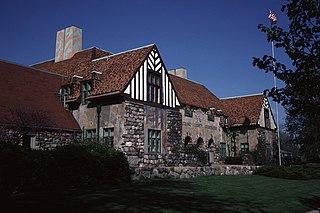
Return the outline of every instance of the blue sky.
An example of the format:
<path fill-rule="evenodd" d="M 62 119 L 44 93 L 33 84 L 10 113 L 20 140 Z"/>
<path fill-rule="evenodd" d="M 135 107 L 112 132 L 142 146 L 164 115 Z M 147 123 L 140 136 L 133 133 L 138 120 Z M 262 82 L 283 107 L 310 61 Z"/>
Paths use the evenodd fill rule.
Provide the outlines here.
<path fill-rule="evenodd" d="M 280 12 L 281 5 L 286 4 L 285 0 L 226 0 L 222 1 L 214 0 L 163 0 L 159 1 L 147 0 L 66 1 L 27 1 L 3 0 L 0 11 L 1 28 L 0 41 L 0 59 L 27 65 L 54 58 L 56 31 L 72 25 L 82 28 L 83 32 L 83 49 L 95 46 L 115 53 L 150 44 L 156 44 L 166 65 L 167 69 L 182 67 L 187 69 L 189 79 L 204 84 L 219 98 L 260 93 L 273 85 L 273 76 L 257 69 L 252 66 L 252 57 L 259 57 L 265 54 L 270 54 L 271 48 L 264 34 L 257 29 L 258 23 L 269 25 L 268 16 L 269 8 L 273 10 L 279 20 L 278 25 L 285 28 L 289 25 L 285 14 Z M 276 59 L 289 63 L 284 53 L 276 49 Z M 284 119 L 284 110 L 280 109 L 280 118 Z"/>

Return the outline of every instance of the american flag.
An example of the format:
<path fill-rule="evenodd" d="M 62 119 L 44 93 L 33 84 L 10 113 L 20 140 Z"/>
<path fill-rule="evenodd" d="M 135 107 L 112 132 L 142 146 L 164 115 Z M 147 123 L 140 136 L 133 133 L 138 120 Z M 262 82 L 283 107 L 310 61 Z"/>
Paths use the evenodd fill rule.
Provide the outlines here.
<path fill-rule="evenodd" d="M 277 19 L 274 13 L 270 10 L 268 17 L 271 21 L 271 24 L 273 24 L 277 23 Z"/>

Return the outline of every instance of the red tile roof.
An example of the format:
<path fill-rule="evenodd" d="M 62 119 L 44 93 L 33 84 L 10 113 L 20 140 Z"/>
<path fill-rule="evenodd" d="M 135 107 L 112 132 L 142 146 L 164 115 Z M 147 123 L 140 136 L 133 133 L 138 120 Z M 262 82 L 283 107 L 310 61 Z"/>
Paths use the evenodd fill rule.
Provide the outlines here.
<path fill-rule="evenodd" d="M 72 130 L 81 130 L 73 116 L 69 111 L 65 110 L 60 101 L 58 93 L 60 88 L 63 77 L 56 74 L 41 71 L 27 67 L 10 63 L 8 62 L 0 61 L 0 73 L 2 82 L 0 85 L 0 123 L 7 124 L 11 122 L 12 113 L 22 109 L 27 111 L 31 110 L 45 113 L 45 118 L 48 120 L 43 128 L 67 129 Z"/>
<path fill-rule="evenodd" d="M 106 52 L 99 52 L 102 58 L 92 57 L 92 49 L 76 53 L 73 58 L 56 63 L 53 60 L 39 64 L 33 65 L 34 68 L 50 71 L 67 75 L 70 77 L 77 75 L 84 77 L 82 80 L 90 80 L 92 77 L 92 71 L 97 71 L 103 73 L 97 77 L 99 80 L 95 81 L 95 85 L 92 91 L 90 91 L 90 96 L 91 96 L 109 93 L 117 91 L 123 91 L 129 82 L 153 48 L 156 48 L 154 44 L 137 49 L 131 50 L 121 53 L 113 54 Z M 72 83 L 72 79 L 70 78 L 62 84 Z M 80 96 L 80 91 L 76 91 L 77 96 Z"/>
<path fill-rule="evenodd" d="M 238 97 L 230 98 L 220 99 L 223 105 L 225 113 L 229 116 L 232 125 L 244 125 L 257 124 L 258 122 L 261 111 L 261 109 L 263 105 L 263 101 L 265 96 L 262 94 L 257 94 L 259 95 L 254 95 Z"/>
<path fill-rule="evenodd" d="M 212 107 L 216 108 L 216 110 L 222 109 L 222 106 L 219 99 L 204 86 L 202 85 L 186 79 L 169 74 L 170 78 L 176 91 L 179 98 L 179 99 L 183 105 L 187 105 L 201 108 L 207 110 Z"/>

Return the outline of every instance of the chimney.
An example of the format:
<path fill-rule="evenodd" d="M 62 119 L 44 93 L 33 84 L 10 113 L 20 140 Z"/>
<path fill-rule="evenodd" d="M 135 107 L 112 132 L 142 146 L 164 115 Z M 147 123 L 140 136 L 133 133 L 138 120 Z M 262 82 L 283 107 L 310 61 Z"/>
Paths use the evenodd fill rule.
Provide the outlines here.
<path fill-rule="evenodd" d="M 74 54 L 82 49 L 82 31 L 81 29 L 74 26 L 72 26 L 65 29 L 63 29 L 57 32 L 56 41 L 55 62 L 57 62 L 68 59 L 72 58 Z"/>
<path fill-rule="evenodd" d="M 185 68 L 178 68 L 176 69 L 170 70 L 168 71 L 170 75 L 171 74 L 185 79 L 187 79 L 187 72 Z"/>

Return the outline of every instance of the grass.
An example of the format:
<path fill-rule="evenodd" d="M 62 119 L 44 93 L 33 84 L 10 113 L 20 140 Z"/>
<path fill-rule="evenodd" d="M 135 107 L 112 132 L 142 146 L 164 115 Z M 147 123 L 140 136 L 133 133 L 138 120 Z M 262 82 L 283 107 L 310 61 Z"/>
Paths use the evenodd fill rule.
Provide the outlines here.
<path fill-rule="evenodd" d="M 130 183 L 119 186 L 106 187 L 81 190 L 49 191 L 33 192 L 23 195 L 19 195 L 6 200 L 2 199 L 2 209 L 6 208 L 8 212 L 108 212 L 306 212 L 309 210 L 320 208 L 320 180 L 291 180 L 281 179 L 259 176 L 213 176 L 190 179 L 178 180 L 150 180 Z"/>

